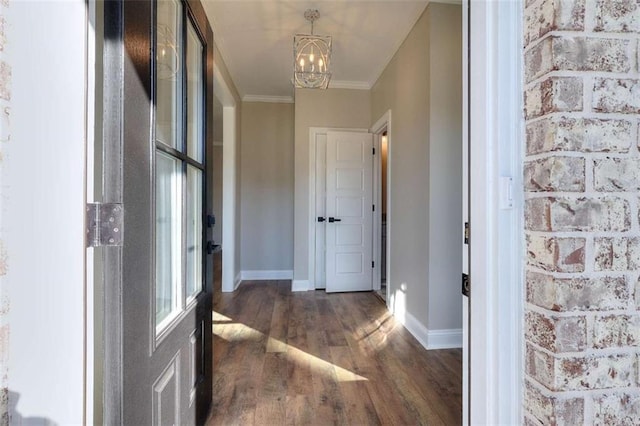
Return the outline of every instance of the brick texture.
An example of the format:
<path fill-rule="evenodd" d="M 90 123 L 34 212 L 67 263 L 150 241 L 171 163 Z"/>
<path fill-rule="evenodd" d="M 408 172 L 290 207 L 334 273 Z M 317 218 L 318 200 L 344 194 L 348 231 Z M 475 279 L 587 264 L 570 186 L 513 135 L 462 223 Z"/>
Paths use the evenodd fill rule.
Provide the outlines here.
<path fill-rule="evenodd" d="M 524 36 L 523 63 L 526 146 L 523 166 L 524 220 L 526 247 L 526 306 L 523 320 L 526 345 L 523 424 L 539 425 L 640 425 L 640 0 L 529 0 L 524 5 Z"/>
<path fill-rule="evenodd" d="M 525 16 L 525 21 L 524 25 L 525 31 L 524 37 L 526 45 L 534 41 L 548 33 L 555 30 L 574 31 L 580 31 L 584 29 L 585 7 L 584 8 L 585 0 L 551 0 L 549 1 L 527 1 L 528 10 Z"/>
<path fill-rule="evenodd" d="M 580 272 L 584 270 L 585 256 L 585 246 L 586 240 L 583 238 L 551 238 L 543 236 L 530 236 L 526 237 L 527 246 L 528 260 L 530 264 L 546 271 L 565 272 Z"/>
<path fill-rule="evenodd" d="M 527 145 L 527 154 L 531 155 L 559 151 L 586 153 L 592 152 L 615 153 L 628 153 L 631 146 L 635 144 L 633 140 L 633 130 L 634 124 L 631 120 L 572 117 L 556 117 L 552 116 L 528 124 L 526 129 Z"/>
<path fill-rule="evenodd" d="M 533 85 L 525 93 L 525 113 L 527 118 L 533 118 L 554 112 L 558 112 L 581 111 L 583 107 L 582 80 L 578 78 L 570 77 L 551 77 Z"/>
<path fill-rule="evenodd" d="M 585 189 L 585 162 L 583 158 L 555 156 L 531 162 L 525 163 L 524 171 L 525 177 L 525 189 L 529 191 L 550 191 L 583 192 Z"/>
<path fill-rule="evenodd" d="M 580 37 L 556 36 L 550 36 L 541 41 L 525 54 L 525 75 L 527 82 L 553 71 L 597 71 L 625 73 L 630 71 L 635 55 L 635 42 L 623 39 L 611 39 Z"/>
<path fill-rule="evenodd" d="M 596 25 L 593 31 L 618 32 L 633 32 L 637 33 L 640 32 L 640 4 L 635 0 L 597 0 L 595 11 L 596 13 Z"/>
<path fill-rule="evenodd" d="M 580 398 L 561 398 L 547 395 L 530 383 L 526 383 L 524 396 L 525 404 L 534 418 L 544 425 L 573 425 L 582 424 L 584 419 L 584 400 Z"/>
<path fill-rule="evenodd" d="M 629 285 L 626 277 L 556 278 L 547 274 L 532 272 L 528 272 L 526 276 L 526 292 L 527 302 L 550 311 L 561 312 L 583 312 L 621 310 L 628 308 L 630 296 Z"/>
<path fill-rule="evenodd" d="M 640 394 L 635 395 L 623 394 L 607 394 L 594 397 L 594 425 L 601 425 L 635 426 L 640 424 Z"/>
<path fill-rule="evenodd" d="M 640 79 L 634 79 L 604 78 L 599 78 L 594 82 L 592 106 L 594 111 L 598 112 L 611 113 L 640 114 Z"/>
<path fill-rule="evenodd" d="M 585 197 L 575 198 L 567 198 L 546 197 L 527 200 L 525 207 L 525 221 L 527 229 L 534 231 L 613 231 L 617 232 L 630 230 L 631 220 L 629 202 L 625 199 L 617 197 L 589 198 Z"/>

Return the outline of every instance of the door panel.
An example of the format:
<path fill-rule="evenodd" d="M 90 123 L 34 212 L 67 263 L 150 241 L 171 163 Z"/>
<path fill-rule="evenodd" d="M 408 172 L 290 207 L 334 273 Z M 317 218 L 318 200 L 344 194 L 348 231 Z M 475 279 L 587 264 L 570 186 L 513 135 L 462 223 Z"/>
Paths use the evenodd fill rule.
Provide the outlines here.
<path fill-rule="evenodd" d="M 326 292 L 364 291 L 372 290 L 372 239 L 373 207 L 372 196 L 373 141 L 371 133 L 328 132 L 326 150 L 326 214 L 328 218 L 326 225 Z"/>
<path fill-rule="evenodd" d="M 105 193 L 112 194 L 124 207 L 124 243 L 119 252 L 105 252 L 106 277 L 105 306 L 105 424 L 199 424 L 204 422 L 210 408 L 212 367 L 211 362 L 211 336 L 212 284 L 204 269 L 204 212 L 207 176 L 206 145 L 212 141 L 211 115 L 212 99 L 212 33 L 200 3 L 195 1 L 105 1 L 105 71 L 105 96 L 105 148 Z"/>
<path fill-rule="evenodd" d="M 326 251 L 326 221 L 318 221 L 317 218 L 326 218 L 326 134 L 317 134 L 315 143 L 316 157 L 316 178 L 315 193 L 316 207 L 314 221 L 315 219 L 315 235 L 316 239 L 315 246 L 315 272 L 314 277 L 315 289 L 326 289 L 326 261 L 325 257 Z"/>

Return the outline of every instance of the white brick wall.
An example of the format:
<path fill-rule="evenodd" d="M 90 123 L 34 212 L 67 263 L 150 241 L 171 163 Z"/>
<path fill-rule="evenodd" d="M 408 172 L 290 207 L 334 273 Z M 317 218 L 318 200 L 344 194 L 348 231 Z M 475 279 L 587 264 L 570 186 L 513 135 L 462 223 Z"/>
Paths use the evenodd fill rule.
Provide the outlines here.
<path fill-rule="evenodd" d="M 526 346 L 525 424 L 640 424 L 640 280 L 640 154 L 639 150 L 640 102 L 640 3 L 636 0 L 527 0 L 525 7 L 525 84 L 526 152 L 524 172 L 525 208 L 525 231 L 527 244 L 525 336 Z"/>

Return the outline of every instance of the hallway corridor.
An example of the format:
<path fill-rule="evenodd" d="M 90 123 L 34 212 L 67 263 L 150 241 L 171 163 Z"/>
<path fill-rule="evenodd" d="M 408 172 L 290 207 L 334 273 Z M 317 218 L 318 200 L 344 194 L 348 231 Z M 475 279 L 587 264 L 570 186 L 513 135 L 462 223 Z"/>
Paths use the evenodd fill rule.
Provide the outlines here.
<path fill-rule="evenodd" d="M 291 281 L 244 282 L 235 293 L 220 293 L 219 254 L 216 259 L 216 277 L 213 320 L 214 344 L 214 375 L 212 412 L 207 425 L 282 425 L 286 424 L 405 425 L 412 424 L 449 425 L 461 423 L 461 350 L 426 351 L 401 325 L 395 322 L 379 299 L 372 293 L 327 294 L 322 291 L 291 293 Z"/>

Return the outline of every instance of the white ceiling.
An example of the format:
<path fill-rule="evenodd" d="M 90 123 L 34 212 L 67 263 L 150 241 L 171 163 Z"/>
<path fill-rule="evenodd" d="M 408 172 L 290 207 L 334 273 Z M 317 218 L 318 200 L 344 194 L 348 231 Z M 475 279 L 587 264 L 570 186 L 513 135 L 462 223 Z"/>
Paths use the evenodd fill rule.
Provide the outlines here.
<path fill-rule="evenodd" d="M 332 36 L 333 51 L 331 63 L 333 73 L 330 87 L 341 88 L 370 88 L 375 82 L 426 7 L 428 0 L 245 0 L 203 0 L 203 4 L 214 31 L 214 39 L 219 48 L 243 100 L 290 100 L 294 96 L 291 81 L 293 70 L 293 38 L 296 33 L 310 33 L 310 26 L 303 16 L 305 9 L 319 9 L 321 17 L 314 25 L 314 34 Z"/>

